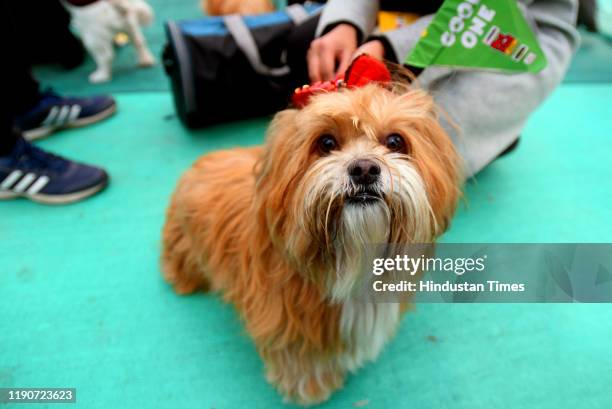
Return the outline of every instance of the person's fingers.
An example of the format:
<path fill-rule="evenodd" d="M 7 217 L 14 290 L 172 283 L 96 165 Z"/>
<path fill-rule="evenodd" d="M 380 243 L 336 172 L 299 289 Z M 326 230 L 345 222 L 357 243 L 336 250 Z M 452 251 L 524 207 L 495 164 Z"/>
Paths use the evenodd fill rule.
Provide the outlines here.
<path fill-rule="evenodd" d="M 367 53 L 367 42 L 359 47 L 352 53 L 351 58 L 352 59 L 356 58 L 359 55 L 365 53 Z"/>
<path fill-rule="evenodd" d="M 343 74 L 348 68 L 353 58 L 353 56 L 354 52 L 350 50 L 347 49 L 343 49 L 340 55 L 340 58 L 338 64 L 338 68 L 336 72 L 336 75 L 341 74 Z"/>
<path fill-rule="evenodd" d="M 311 47 L 307 54 L 308 72 L 311 82 L 321 81 L 320 70 L 320 66 L 318 53 L 315 49 Z"/>
<path fill-rule="evenodd" d="M 322 48 L 319 57 L 319 64 L 321 77 L 323 81 L 333 80 L 334 78 L 335 58 L 333 50 L 326 48 Z"/>
<path fill-rule="evenodd" d="M 377 59 L 382 60 L 384 57 L 384 47 L 379 40 L 375 40 L 368 42 L 363 45 L 356 50 L 351 59 L 355 58 L 359 55 L 364 53 L 369 55 Z"/>

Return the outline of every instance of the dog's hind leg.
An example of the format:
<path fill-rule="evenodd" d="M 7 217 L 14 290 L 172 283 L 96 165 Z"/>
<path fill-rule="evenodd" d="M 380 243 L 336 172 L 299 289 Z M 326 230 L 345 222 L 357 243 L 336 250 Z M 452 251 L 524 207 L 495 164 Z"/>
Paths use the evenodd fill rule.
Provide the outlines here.
<path fill-rule="evenodd" d="M 146 1 L 142 0 L 132 0 L 131 4 L 136 11 L 138 18 L 138 22 L 141 27 L 150 25 L 154 19 L 154 12 L 152 8 Z"/>
<path fill-rule="evenodd" d="M 155 64 L 155 59 L 149 48 L 146 40 L 142 32 L 140 24 L 141 16 L 144 12 L 136 7 L 127 7 L 125 17 L 128 31 L 137 53 L 138 63 L 140 67 L 148 67 Z"/>

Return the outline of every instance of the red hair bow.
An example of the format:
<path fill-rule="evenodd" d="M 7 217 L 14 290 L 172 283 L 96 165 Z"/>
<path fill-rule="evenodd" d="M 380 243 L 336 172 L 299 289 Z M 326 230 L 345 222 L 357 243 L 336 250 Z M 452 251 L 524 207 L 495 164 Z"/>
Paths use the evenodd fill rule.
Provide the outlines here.
<path fill-rule="evenodd" d="M 372 82 L 386 84 L 391 81 L 391 75 L 385 64 L 381 61 L 366 54 L 362 54 L 355 58 L 345 73 L 340 75 L 333 81 L 317 82 L 310 85 L 306 85 L 296 89 L 292 97 L 292 102 L 296 107 L 301 108 L 308 104 L 310 97 L 318 93 L 336 91 L 343 87 L 352 88 L 364 86 Z"/>

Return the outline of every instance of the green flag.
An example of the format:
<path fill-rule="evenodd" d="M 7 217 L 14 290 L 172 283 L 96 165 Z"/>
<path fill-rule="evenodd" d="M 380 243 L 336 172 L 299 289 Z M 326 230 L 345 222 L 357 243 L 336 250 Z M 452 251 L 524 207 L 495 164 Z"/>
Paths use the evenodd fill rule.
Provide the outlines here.
<path fill-rule="evenodd" d="M 547 66 L 546 58 L 535 36 L 514 0 L 446 0 L 443 4 L 407 59 L 405 63 L 418 67 L 427 67 L 433 65 L 500 70 L 510 72 L 539 72 Z"/>

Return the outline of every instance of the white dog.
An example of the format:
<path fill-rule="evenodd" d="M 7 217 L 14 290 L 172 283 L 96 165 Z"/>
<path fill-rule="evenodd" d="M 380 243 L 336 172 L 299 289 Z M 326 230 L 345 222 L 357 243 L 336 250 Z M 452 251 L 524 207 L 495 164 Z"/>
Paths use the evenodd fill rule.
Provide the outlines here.
<path fill-rule="evenodd" d="M 114 56 L 113 41 L 115 35 L 120 32 L 127 32 L 131 38 L 136 49 L 139 66 L 146 67 L 151 66 L 156 62 L 141 31 L 141 27 L 150 24 L 154 17 L 153 9 L 143 0 L 99 0 L 84 6 L 75 6 L 64 1 L 65 8 L 71 13 L 74 26 L 80 32 L 84 45 L 94 59 L 97 66 L 96 70 L 88 76 L 91 83 L 98 83 L 108 81 L 112 78 L 112 64 Z"/>

